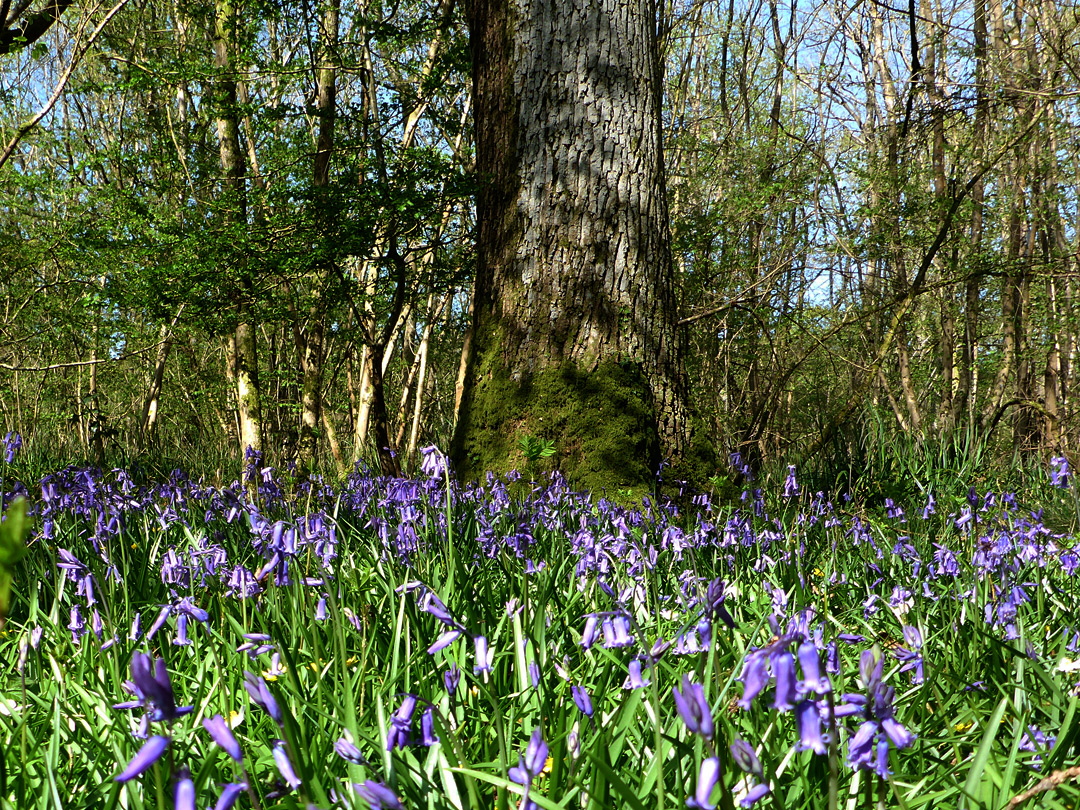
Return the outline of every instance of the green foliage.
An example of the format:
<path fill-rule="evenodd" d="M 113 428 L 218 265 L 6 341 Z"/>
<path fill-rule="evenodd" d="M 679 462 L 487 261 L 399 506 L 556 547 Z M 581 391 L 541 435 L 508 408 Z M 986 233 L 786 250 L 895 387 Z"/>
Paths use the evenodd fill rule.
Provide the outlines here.
<path fill-rule="evenodd" d="M 1041 581 L 1015 615 L 1018 638 L 1010 641 L 983 619 L 983 606 L 998 604 L 998 586 L 969 567 L 976 540 L 943 514 L 919 521 L 910 502 L 906 524 L 855 502 L 835 513 L 846 524 L 863 520 L 864 537 L 813 516 L 808 500 L 786 502 L 792 513 L 780 523 L 723 508 L 684 513 L 678 524 L 666 524 L 661 510 L 631 521 L 553 489 L 498 507 L 480 524 L 475 500 L 453 504 L 445 533 L 437 529 L 444 505 L 441 480 L 404 511 L 379 484 L 354 512 L 344 491 L 319 502 L 267 505 L 267 517 L 291 523 L 323 508 L 335 513 L 338 548 L 324 588 L 305 585 L 300 576 L 245 600 L 230 596 L 215 576 L 169 584 L 158 573 L 166 553 L 188 559 L 219 546 L 232 564 L 263 565 L 247 521 L 227 521 L 208 493 L 178 505 L 180 519 L 170 523 L 151 512 L 130 511 L 103 548 L 124 579 L 121 583 L 88 541 L 94 518 L 71 511 L 56 515 L 53 541 L 36 541 L 23 565 L 40 587 L 19 591 L 10 632 L 1 636 L 0 748 L 9 764 L 0 807 L 171 807 L 172 766 L 189 765 L 201 807 L 211 803 L 223 784 L 244 777 L 266 810 L 329 804 L 334 790 L 349 808 L 366 806 L 347 787 L 371 779 L 386 782 L 409 808 L 511 807 L 520 802 L 521 786 L 507 777 L 535 728 L 550 746 L 550 765 L 533 784 L 532 798 L 542 808 L 680 807 L 697 787 L 697 763 L 714 752 L 724 759 L 724 776 L 712 799 L 737 801 L 748 787 L 725 749 L 737 737 L 754 745 L 773 793 L 762 805 L 813 810 L 826 806 L 829 758 L 800 750 L 793 714 L 774 711 L 769 690 L 748 711 L 737 707 L 744 656 L 777 641 L 770 619 L 786 622 L 808 609 L 830 639 L 842 632 L 865 637 L 839 646 L 832 698 L 859 691 L 859 647 L 885 654 L 885 678 L 895 689 L 895 719 L 919 735 L 912 748 L 889 751 L 889 779 L 839 763 L 840 805 L 855 808 L 1003 808 L 1012 797 L 1074 761 L 1080 736 L 1076 673 L 1061 665 L 1074 657 L 1060 628 L 1073 626 L 1078 583 L 1056 566 L 1027 565 L 1019 574 Z M 194 712 L 169 724 L 171 759 L 125 787 L 112 779 L 139 748 L 120 709 L 132 653 L 145 649 L 166 660 L 179 705 L 194 705 Z M 695 633 L 699 614 L 678 600 L 701 600 L 711 579 L 722 577 L 735 628 L 714 622 L 707 652 L 651 654 L 654 642 Z M 928 562 L 939 543 L 959 552 L 961 585 L 973 592 L 951 599 L 949 577 L 922 578 L 940 599 L 890 598 L 894 588 L 915 585 L 909 558 L 888 551 L 903 540 Z M 68 549 L 89 567 L 107 635 L 72 638 L 68 612 L 84 600 L 56 567 L 56 548 Z M 175 617 L 151 641 L 126 638 L 134 616 L 148 623 L 182 594 L 210 613 L 210 621 L 193 626 L 190 646 L 174 645 Z M 466 634 L 433 655 L 426 650 L 447 626 L 426 611 L 421 582 L 471 634 L 484 634 L 494 654 L 490 674 L 474 670 L 473 642 Z M 388 749 L 395 714 L 407 692 L 431 709 L 436 744 Z M 717 729 L 714 742 L 688 732 L 671 696 L 686 674 L 702 686 Z M 612 611 L 631 615 L 634 639 L 627 647 L 581 646 L 586 615 Z M 603 585 L 594 573 L 578 574 L 574 535 L 586 528 L 594 540 L 619 531 L 627 554 L 605 557 Z M 760 567 L 762 550 L 750 544 L 715 548 L 715 528 L 735 518 L 753 523 L 759 542 L 775 534 L 771 554 L 792 552 L 792 563 Z M 201 719 L 232 713 L 245 761 L 241 770 L 204 734 Z M 926 678 L 919 684 L 899 668 L 904 624 L 920 628 Z M 264 679 L 284 714 L 280 727 L 246 696 L 243 671 Z M 407 523 L 418 530 L 418 546 L 409 559 L 387 552 L 380 532 Z M 667 525 L 686 533 L 683 551 L 665 547 L 640 577 L 635 557 L 659 542 Z M 270 750 L 282 738 L 303 785 L 291 792 L 279 782 Z M 480 534 L 508 537 L 528 526 L 533 570 L 501 540 L 482 554 Z M 1066 807 L 1080 799 L 1074 782 L 1035 798 L 1038 806 Z M 244 633 L 265 633 L 278 656 L 240 652 Z M 347 734 L 366 760 L 347 764 L 334 752 L 333 742 Z M 597 710 L 590 721 L 573 704 L 571 686 L 584 687 Z M 624 688 L 634 661 L 647 663 L 643 688 Z M 462 686 L 451 695 L 443 679 L 452 664 L 461 670 Z M 1009 517 L 992 509 L 978 519 L 1006 531 Z M 1026 747 L 1035 728 L 1057 736 L 1053 744 Z M 312 546 L 295 563 L 315 572 Z M 618 591 L 634 582 L 642 589 L 623 603 Z M 319 593 L 326 596 L 326 618 L 315 619 Z M 45 630 L 39 647 L 27 642 L 34 627 Z M 785 502 L 769 492 L 768 511 Z"/>
<path fill-rule="evenodd" d="M 25 542 L 30 530 L 29 522 L 27 518 L 27 499 L 19 497 L 3 511 L 3 521 L 0 525 L 0 631 L 4 626 L 11 603 L 11 590 L 14 577 L 15 566 L 26 556 L 27 550 Z"/>

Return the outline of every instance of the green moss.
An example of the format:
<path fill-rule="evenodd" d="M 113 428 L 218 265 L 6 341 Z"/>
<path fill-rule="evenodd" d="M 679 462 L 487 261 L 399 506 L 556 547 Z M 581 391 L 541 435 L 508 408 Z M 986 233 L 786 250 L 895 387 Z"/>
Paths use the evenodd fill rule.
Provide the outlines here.
<path fill-rule="evenodd" d="M 550 367 L 517 382 L 503 369 L 494 366 L 489 357 L 480 361 L 474 389 L 463 404 L 462 423 L 455 449 L 458 473 L 468 480 L 489 472 L 502 473 L 513 469 L 526 470 L 528 465 L 518 445 L 522 438 L 529 435 L 555 442 L 556 455 L 540 464 L 541 469 L 558 468 L 573 487 L 636 499 L 652 490 L 660 455 L 655 410 L 646 380 L 637 363 L 604 361 L 593 371 L 585 373 L 569 362 Z"/>

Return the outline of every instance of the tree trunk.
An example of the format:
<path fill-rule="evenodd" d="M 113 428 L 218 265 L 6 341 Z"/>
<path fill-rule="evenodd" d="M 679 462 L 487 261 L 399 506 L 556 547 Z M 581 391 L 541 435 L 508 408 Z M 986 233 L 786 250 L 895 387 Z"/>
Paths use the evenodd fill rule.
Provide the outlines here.
<path fill-rule="evenodd" d="M 312 280 L 312 300 L 309 310 L 304 346 L 299 457 L 302 465 L 309 467 L 315 463 L 318 450 L 318 430 L 321 417 L 325 326 L 326 314 L 323 293 L 330 276 L 332 258 L 324 256 L 320 259 Z M 317 193 L 330 185 L 330 161 L 333 149 L 336 112 L 336 63 L 338 48 L 338 28 L 340 0 L 329 0 L 324 10 L 320 27 L 319 58 L 321 62 L 317 77 L 316 96 L 316 112 L 319 123 L 313 170 L 313 184 Z M 318 231 L 325 244 L 331 243 L 332 216 L 327 206 L 319 206 L 317 216 Z"/>
<path fill-rule="evenodd" d="M 517 442 L 530 434 L 554 442 L 559 466 L 576 486 L 644 488 L 650 486 L 663 458 L 689 463 L 693 446 L 677 316 L 661 140 L 660 73 L 654 5 L 644 0 L 565 0 L 548 6 L 532 0 L 473 0 L 469 12 L 473 67 L 478 176 L 483 180 L 477 196 L 477 269 L 475 287 L 474 358 L 466 379 L 453 451 L 459 473 L 467 477 L 523 464 Z M 698 443 L 701 469 L 687 471 L 702 477 L 712 450 Z"/>
<path fill-rule="evenodd" d="M 164 371 L 171 346 L 169 338 L 169 325 L 163 323 L 160 328 L 159 345 L 156 354 L 154 367 L 146 395 L 142 406 L 139 426 L 140 442 L 145 445 L 150 443 L 156 426 L 160 396 L 163 385 Z M 173 325 L 177 322 L 174 318 Z"/>
<path fill-rule="evenodd" d="M 218 0 L 215 4 L 214 48 L 215 66 L 220 72 L 214 88 L 221 165 L 224 175 L 224 192 L 226 216 L 237 222 L 246 222 L 245 162 L 240 137 L 235 68 L 236 10 L 228 0 Z M 252 284 L 246 276 L 239 288 L 233 292 L 236 320 L 234 339 L 235 359 L 234 367 L 239 424 L 241 457 L 249 449 L 262 451 L 261 398 L 258 377 L 257 339 L 248 298 Z"/>

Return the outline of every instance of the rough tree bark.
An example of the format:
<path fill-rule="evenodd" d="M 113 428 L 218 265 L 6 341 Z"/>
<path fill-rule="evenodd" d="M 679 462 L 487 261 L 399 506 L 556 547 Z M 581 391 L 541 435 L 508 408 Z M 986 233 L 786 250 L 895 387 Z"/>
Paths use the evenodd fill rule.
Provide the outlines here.
<path fill-rule="evenodd" d="M 518 442 L 527 435 L 555 442 L 557 465 L 576 486 L 632 488 L 649 487 L 662 459 L 671 458 L 690 475 L 710 473 L 711 449 L 693 436 L 677 319 L 661 137 L 661 76 L 656 37 L 656 7 L 646 0 L 473 0 L 468 9 L 472 50 L 479 189 L 477 201 L 478 238 L 473 345 L 453 448 L 458 472 L 467 477 L 523 465 Z"/>

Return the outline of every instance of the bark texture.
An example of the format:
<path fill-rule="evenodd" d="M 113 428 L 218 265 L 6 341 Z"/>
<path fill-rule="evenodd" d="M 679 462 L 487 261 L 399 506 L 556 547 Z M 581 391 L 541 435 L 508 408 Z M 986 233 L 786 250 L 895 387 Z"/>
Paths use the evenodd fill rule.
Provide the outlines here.
<path fill-rule="evenodd" d="M 478 246 L 473 346 L 454 446 L 459 471 L 467 476 L 522 465 L 517 442 L 528 434 L 556 442 L 558 465 L 579 485 L 647 486 L 662 458 L 687 459 L 692 443 L 673 277 L 661 138 L 659 61 L 656 38 L 656 8 L 647 0 L 474 0 L 469 10 L 473 54 L 478 176 Z"/>

